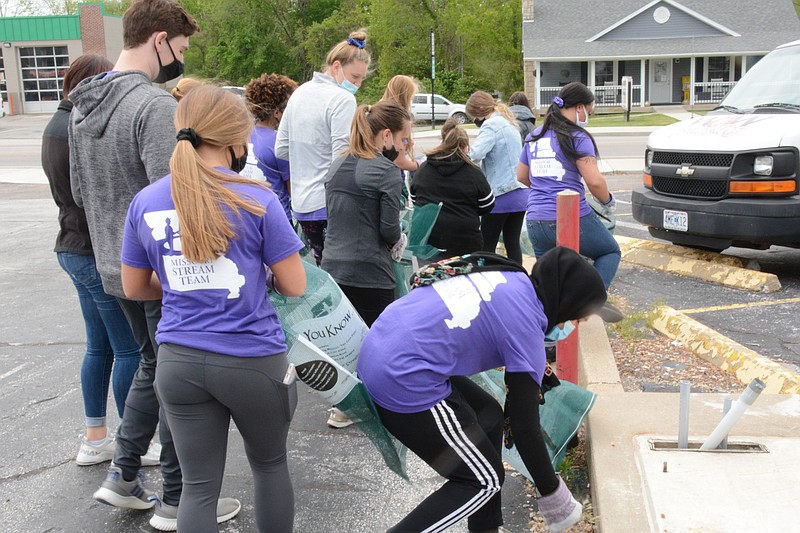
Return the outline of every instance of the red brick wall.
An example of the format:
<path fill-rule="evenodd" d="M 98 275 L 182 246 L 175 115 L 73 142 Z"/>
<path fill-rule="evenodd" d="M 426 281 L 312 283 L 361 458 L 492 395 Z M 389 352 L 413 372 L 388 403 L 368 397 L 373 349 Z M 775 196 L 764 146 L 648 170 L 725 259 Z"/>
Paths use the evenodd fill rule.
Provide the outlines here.
<path fill-rule="evenodd" d="M 80 5 L 80 25 L 83 54 L 92 53 L 99 54 L 105 57 L 107 56 L 104 29 L 104 23 L 100 4 L 85 3 Z"/>

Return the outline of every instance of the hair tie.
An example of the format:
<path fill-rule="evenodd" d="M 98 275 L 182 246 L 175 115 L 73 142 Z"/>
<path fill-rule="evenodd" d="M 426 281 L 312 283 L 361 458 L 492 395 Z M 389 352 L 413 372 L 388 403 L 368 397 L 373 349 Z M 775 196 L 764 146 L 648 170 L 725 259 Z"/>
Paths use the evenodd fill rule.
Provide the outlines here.
<path fill-rule="evenodd" d="M 177 141 L 189 140 L 194 148 L 198 148 L 202 141 L 202 139 L 193 128 L 183 128 L 177 133 L 176 137 Z"/>
<path fill-rule="evenodd" d="M 564 105 L 564 101 L 560 96 L 556 96 L 552 98 L 552 102 L 559 108 L 563 108 L 565 104 Z"/>
<path fill-rule="evenodd" d="M 354 38 L 350 38 L 350 37 L 346 39 L 347 43 L 360 49 L 363 49 L 365 46 L 365 41 L 360 39 Z"/>
<path fill-rule="evenodd" d="M 368 104 L 366 111 L 366 115 L 368 115 L 371 111 L 371 107 L 373 106 L 369 105 Z"/>

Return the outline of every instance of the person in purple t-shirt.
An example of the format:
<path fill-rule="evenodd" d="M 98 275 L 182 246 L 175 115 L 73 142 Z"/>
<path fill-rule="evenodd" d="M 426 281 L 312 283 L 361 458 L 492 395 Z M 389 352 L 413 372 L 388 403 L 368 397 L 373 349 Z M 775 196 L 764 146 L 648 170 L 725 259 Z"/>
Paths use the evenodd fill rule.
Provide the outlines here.
<path fill-rule="evenodd" d="M 172 434 L 183 475 L 183 493 L 177 513 L 177 528 L 181 531 L 208 531 L 217 529 L 216 504 L 222 484 L 230 419 L 234 418 L 242 436 L 254 477 L 256 522 L 260 531 L 292 531 L 294 500 L 286 459 L 286 437 L 297 399 L 296 385 L 286 359 L 286 345 L 279 320 L 267 295 L 265 265 L 272 270 L 275 290 L 286 296 L 302 296 L 307 282 L 298 252 L 303 246 L 285 216 L 276 195 L 265 184 L 235 175 L 243 166 L 253 119 L 240 98 L 221 88 L 206 86 L 192 90 L 178 105 L 175 118 L 178 141 L 170 161 L 170 174 L 141 190 L 131 202 L 126 219 L 122 248 L 122 286 L 127 297 L 138 300 L 162 300 L 162 315 L 155 338 L 159 345 L 155 387 Z"/>
<path fill-rule="evenodd" d="M 594 94 L 580 82 L 573 82 L 564 86 L 553 100 L 542 125 L 526 138 L 517 168 L 517 180 L 530 187 L 527 206 L 527 230 L 537 258 L 556 245 L 556 196 L 560 191 L 571 190 L 580 194 L 580 253 L 594 260 L 594 265 L 600 274 L 607 290 L 615 275 L 621 258 L 620 247 L 585 200 L 584 180 L 590 191 L 608 213 L 614 212 L 616 203 L 597 164 L 597 148 L 593 137 L 585 129 L 593 106 Z"/>
<path fill-rule="evenodd" d="M 289 162 L 275 156 L 275 146 L 278 127 L 290 96 L 298 86 L 296 82 L 285 76 L 277 74 L 263 74 L 259 77 L 253 79 L 245 86 L 244 97 L 250 110 L 257 121 L 250 138 L 250 155 L 246 166 L 240 175 L 267 181 L 280 200 L 288 219 L 292 221 L 290 194 L 291 195 Z"/>
<path fill-rule="evenodd" d="M 394 436 L 449 481 L 427 498 L 388 532 L 442 531 L 467 517 L 469 531 L 497 531 L 503 522 L 499 491 L 505 478 L 501 454 L 505 419 L 509 420 L 512 438 L 540 493 L 539 507 L 551 531 L 560 531 L 579 521 L 582 508 L 553 469 L 539 423 L 539 390 L 545 366 L 544 336 L 570 320 L 581 320 L 597 311 L 607 298 L 599 273 L 573 250 L 558 246 L 538 259 L 529 278 L 524 272 L 489 271 L 457 276 L 415 289 L 389 306 L 373 324 L 362 345 L 357 368 L 359 376 L 375 403 L 382 423 Z M 507 397 L 505 412 L 495 399 L 466 377 L 486 370 L 505 366 Z"/>

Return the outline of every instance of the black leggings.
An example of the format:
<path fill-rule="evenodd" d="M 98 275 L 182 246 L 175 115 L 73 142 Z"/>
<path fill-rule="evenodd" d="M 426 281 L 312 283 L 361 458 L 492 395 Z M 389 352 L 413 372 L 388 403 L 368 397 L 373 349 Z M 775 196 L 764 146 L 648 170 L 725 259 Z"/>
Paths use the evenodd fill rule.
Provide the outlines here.
<path fill-rule="evenodd" d="M 355 287 L 340 284 L 338 285 L 369 328 L 374 322 L 387 306 L 394 301 L 394 289 L 382 289 Z"/>
<path fill-rule="evenodd" d="M 307 239 L 317 266 L 321 264 L 325 238 L 327 233 L 327 220 L 318 220 L 314 221 L 298 221 Z"/>
<path fill-rule="evenodd" d="M 479 531 L 495 528 L 503 524 L 500 491 L 505 476 L 501 455 L 504 411 L 495 399 L 466 377 L 451 377 L 452 394 L 427 411 L 408 414 L 394 412 L 376 405 L 382 423 L 394 436 L 448 481 L 421 503 L 399 523 L 390 529 L 388 533 L 407 533 L 423 531 L 443 531 L 467 516 L 469 531 Z M 540 493 L 547 496 L 559 486 L 541 430 L 539 416 L 539 386 L 529 374 L 507 372 L 505 378 L 509 393 L 506 416 L 510 418 L 515 444 Z"/>
<path fill-rule="evenodd" d="M 467 516 L 470 531 L 479 531 L 495 528 L 503 524 L 500 493 L 505 474 L 501 456 L 503 421 L 502 409 L 496 400 L 467 378 L 454 376 L 451 381 L 453 391 L 450 396 L 427 411 L 409 414 L 398 413 L 376 406 L 384 426 L 399 440 L 448 481 L 422 502 L 400 522 L 390 529 L 388 533 L 408 533 L 424 531 L 444 531 Z"/>
<path fill-rule="evenodd" d="M 495 252 L 500 235 L 502 232 L 507 257 L 521 265 L 522 263 L 522 253 L 520 243 L 520 235 L 526 212 L 501 213 L 484 215 L 481 219 L 481 231 L 483 238 L 483 251 Z"/>

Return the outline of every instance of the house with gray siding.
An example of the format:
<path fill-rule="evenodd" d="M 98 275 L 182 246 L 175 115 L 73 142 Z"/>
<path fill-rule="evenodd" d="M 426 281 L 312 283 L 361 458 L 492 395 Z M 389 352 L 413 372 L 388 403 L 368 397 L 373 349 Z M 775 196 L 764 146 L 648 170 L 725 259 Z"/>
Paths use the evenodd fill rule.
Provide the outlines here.
<path fill-rule="evenodd" d="M 724 0 L 620 0 L 600 3 L 581 0 L 522 0 L 525 91 L 536 108 L 546 108 L 562 86 L 573 81 L 581 81 L 593 90 L 598 108 L 621 106 L 622 76 L 632 77 L 632 99 L 634 108 L 657 104 L 716 104 L 760 58 L 779 45 L 800 39 L 800 21 L 791 0 L 751 0 L 747 2 Z"/>

